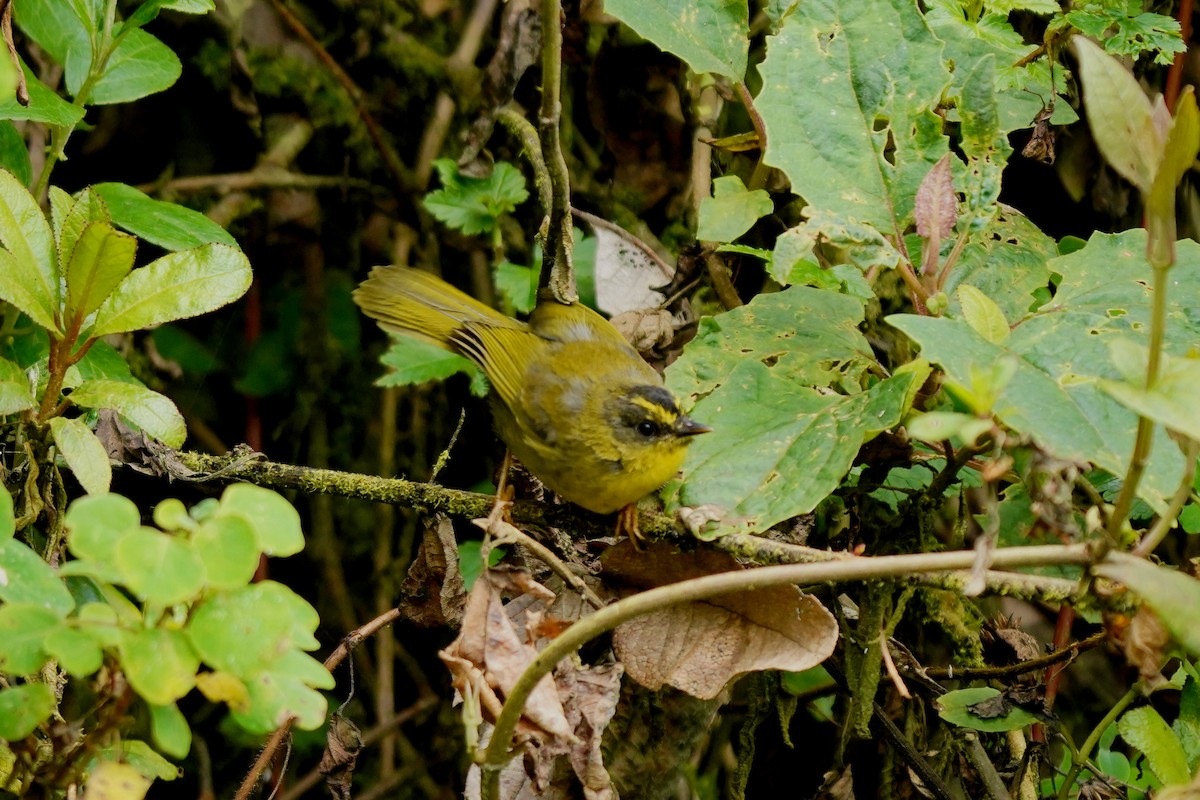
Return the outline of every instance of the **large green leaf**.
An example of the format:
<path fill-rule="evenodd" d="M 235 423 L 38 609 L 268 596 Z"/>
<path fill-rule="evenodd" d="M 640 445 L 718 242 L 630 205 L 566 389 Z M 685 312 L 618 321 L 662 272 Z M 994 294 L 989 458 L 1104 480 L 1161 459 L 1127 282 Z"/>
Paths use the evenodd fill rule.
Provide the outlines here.
<path fill-rule="evenodd" d="M 248 483 L 239 483 L 227 487 L 223 493 L 215 516 L 219 518 L 228 517 L 238 518 L 250 526 L 258 548 L 271 556 L 288 556 L 299 552 L 305 547 L 299 512 L 283 496 L 271 490 Z"/>
<path fill-rule="evenodd" d="M 208 597 L 194 612 L 186 629 L 190 640 L 205 662 L 216 669 L 228 672 L 243 679 L 249 678 L 272 666 L 285 653 L 294 648 L 313 649 L 317 644 L 312 634 L 320 620 L 311 606 L 281 584 L 270 581 L 265 581 Z"/>
<path fill-rule="evenodd" d="M 173 447 L 180 447 L 186 437 L 186 425 L 182 416 L 172 401 L 164 395 L 139 385 L 118 380 L 88 380 L 77 386 L 71 396 L 71 401 L 81 407 L 114 409 L 148 434 Z"/>
<path fill-rule="evenodd" d="M 236 246 L 236 241 L 224 228 L 200 212 L 180 205 L 152 198 L 134 187 L 122 183 L 106 182 L 91 187 L 105 202 L 116 225 L 150 242 L 170 251 L 184 250 L 215 242 Z"/>
<path fill-rule="evenodd" d="M 90 57 L 91 49 L 88 26 L 78 13 L 79 9 L 76 3 L 57 0 L 23 0 L 14 5 L 15 20 L 23 33 L 31 38 L 59 64 L 65 64 L 72 52 L 82 52 Z"/>
<path fill-rule="evenodd" d="M 60 305 L 59 276 L 51 228 L 39 206 L 23 183 L 9 172 L 0 170 L 0 240 L 8 255 L 0 264 L 0 298 L 13 303 L 42 327 L 60 332 L 52 320 Z"/>
<path fill-rule="evenodd" d="M 1182 745 L 1158 711 L 1151 707 L 1145 706 L 1127 712 L 1117 721 L 1118 730 L 1123 739 L 1143 753 L 1156 777 L 1165 784 L 1184 784 L 1190 782 L 1191 774 Z"/>
<path fill-rule="evenodd" d="M 193 249 L 171 253 L 129 274 L 99 309 L 92 335 L 97 336 L 135 330 L 212 311 L 240 298 L 249 287 L 251 279 L 250 265 L 244 254 L 237 248 L 222 244 L 211 243 Z"/>
<path fill-rule="evenodd" d="M 157 628 L 139 631 L 123 639 L 120 649 L 121 664 L 133 688 L 152 705 L 164 705 L 171 703 L 188 693 L 194 685 L 200 660 L 182 631 Z"/>
<path fill-rule="evenodd" d="M 81 320 L 98 308 L 106 298 L 133 268 L 137 244 L 136 237 L 118 231 L 106 222 L 92 222 L 83 229 L 68 257 L 66 274 L 67 284 L 67 315 L 77 315 Z"/>
<path fill-rule="evenodd" d="M 448 377 L 461 372 L 467 374 L 471 381 L 471 391 L 477 396 L 486 395 L 488 386 L 487 381 L 481 369 L 470 360 L 436 345 L 401 335 L 395 335 L 389 348 L 381 357 L 381 363 L 390 369 L 376 383 L 381 387 L 419 384 Z"/>
<path fill-rule="evenodd" d="M 135 29 L 127 33 L 107 60 L 102 77 L 95 83 L 90 94 L 85 99 L 89 105 L 102 105 L 128 102 L 165 90 L 174 84 L 182 72 L 181 62 L 170 48 L 154 36 L 143 30 Z M 71 50 L 65 63 L 65 74 L 68 91 L 73 95 L 80 91 L 90 69 L 91 51 L 89 46 L 87 51 Z"/>
<path fill-rule="evenodd" d="M 108 492 L 112 477 L 111 467 L 106 450 L 93 431 L 80 419 L 56 417 L 50 420 L 49 425 L 56 445 L 63 458 L 80 484 L 88 494 L 102 494 Z"/>
<path fill-rule="evenodd" d="M 739 82 L 744 81 L 747 63 L 749 25 L 748 4 L 745 0 L 607 0 L 604 9 L 660 48 L 679 56 L 693 71 L 717 73 Z"/>
<path fill-rule="evenodd" d="M 121 537 L 115 548 L 116 565 L 121 573 L 125 584 L 140 598 L 151 603 L 167 606 L 188 600 L 196 596 L 205 584 L 206 572 L 203 562 L 190 541 L 167 534 L 148 527 L 142 527 Z"/>
<path fill-rule="evenodd" d="M 768 193 L 760 189 L 749 192 L 740 177 L 734 176 L 724 176 L 713 180 L 713 196 L 702 200 L 700 205 L 697 238 L 704 241 L 731 242 L 749 230 L 757 220 L 772 211 L 773 204 Z"/>
<path fill-rule="evenodd" d="M 1012 333 L 1002 346 L 987 342 L 963 322 L 896 314 L 887 320 L 920 344 L 923 356 L 940 364 L 955 383 L 970 385 L 973 372 L 1009 359 L 1017 370 L 993 410 L 1004 423 L 1032 437 L 1051 452 L 1066 459 L 1091 462 L 1115 474 L 1124 474 L 1131 453 L 1136 423 L 1135 415 L 1104 391 L 1100 381 L 1125 377 L 1111 358 L 1111 343 L 1125 338 L 1147 345 L 1151 309 L 1150 270 L 1144 259 L 1145 233 L 1139 230 L 1113 235 L 1095 234 L 1083 249 L 1049 261 L 1048 268 L 1062 276 L 1055 297 L 1037 310 L 1013 321 Z M 1167 351 L 1183 356 L 1200 338 L 1200 320 L 1193 311 L 1200 306 L 1200 244 L 1180 242 L 1168 302 Z M 1178 448 L 1161 431 L 1156 437 L 1147 471 L 1140 486 L 1141 497 L 1161 510 L 1182 476 L 1183 460 Z"/>
<path fill-rule="evenodd" d="M 941 118 L 934 113 L 951 78 L 942 67 L 942 45 L 933 35 L 912 0 L 805 0 L 785 19 L 778 34 L 768 39 L 768 55 L 761 67 L 763 87 L 756 103 L 767 129 L 767 162 L 782 169 L 797 192 L 814 208 L 874 226 L 883 234 L 902 234 L 911 220 L 914 198 L 921 181 L 948 149 Z"/>
<path fill-rule="evenodd" d="M 973 237 L 964 248 L 946 283 L 945 291 L 952 296 L 960 285 L 973 285 L 999 305 L 1007 320 L 1014 321 L 1023 318 L 1035 303 L 1034 292 L 1050 285 L 1050 270 L 1046 263 L 1058 253 L 1053 239 L 1040 231 L 1034 224 L 1012 209 L 1002 211 L 992 219 L 984 233 Z M 956 297 L 951 304 L 952 312 L 958 309 Z"/>

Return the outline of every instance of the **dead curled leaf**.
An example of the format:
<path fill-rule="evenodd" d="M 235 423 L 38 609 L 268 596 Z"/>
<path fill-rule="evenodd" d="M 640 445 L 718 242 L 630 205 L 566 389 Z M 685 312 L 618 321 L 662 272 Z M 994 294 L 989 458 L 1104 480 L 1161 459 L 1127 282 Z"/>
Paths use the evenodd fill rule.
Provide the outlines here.
<path fill-rule="evenodd" d="M 706 601 L 675 605 L 625 623 L 614 631 L 614 647 L 629 676 L 652 691 L 669 684 L 700 699 L 716 698 L 728 682 L 747 672 L 769 669 L 801 671 L 820 663 L 832 653 L 838 637 L 837 622 L 817 599 L 786 585 L 725 595 Z M 706 551 L 683 553 L 673 546 L 656 544 L 639 553 L 625 543 L 606 552 L 604 562 L 608 576 L 641 589 L 743 568 L 729 555 Z"/>
<path fill-rule="evenodd" d="M 458 547 L 452 524 L 448 517 L 438 514 L 427 526 L 416 557 L 409 569 L 401 586 L 399 608 L 404 619 L 422 627 L 457 626 L 462 619 L 467 597 L 459 567 Z"/>
<path fill-rule="evenodd" d="M 617 797 L 599 754 L 601 738 L 616 709 L 623 669 L 620 664 L 584 665 L 566 658 L 557 665 L 552 676 L 543 677 L 528 700 L 517 733 L 525 738 L 525 759 L 504 769 L 501 779 L 501 798 L 577 797 L 576 783 L 581 784 L 587 800 L 606 800 Z M 468 599 L 459 638 L 439 654 L 451 672 L 454 687 L 464 696 L 478 697 L 485 717 L 493 721 L 514 684 L 538 652 L 529 640 L 543 640 L 542 633 L 560 629 L 558 622 L 546 612 L 556 597 L 523 570 L 492 569 L 478 579 Z M 469 779 L 467 797 L 478 796 L 477 782 Z M 501 600 L 505 593 L 514 597 L 508 604 Z M 559 760 L 564 755 L 571 768 L 565 768 Z"/>

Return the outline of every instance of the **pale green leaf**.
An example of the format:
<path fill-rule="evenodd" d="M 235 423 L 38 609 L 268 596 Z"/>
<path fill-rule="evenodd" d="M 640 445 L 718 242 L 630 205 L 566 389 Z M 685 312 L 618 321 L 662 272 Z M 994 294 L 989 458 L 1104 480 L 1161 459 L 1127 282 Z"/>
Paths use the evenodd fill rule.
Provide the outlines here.
<path fill-rule="evenodd" d="M 56 239 L 59 265 L 69 265 L 77 243 L 84 230 L 92 223 L 102 223 L 107 224 L 110 220 L 105 204 L 89 186 L 74 196 L 67 195 L 51 186 L 51 204 L 53 228 Z"/>
<path fill-rule="evenodd" d="M 58 705 L 54 691 L 49 685 L 42 683 L 27 683 L 0 690 L 0 738 L 9 741 L 19 741 L 30 735 L 40 723 L 49 718 Z"/>
<path fill-rule="evenodd" d="M 151 733 L 156 746 L 165 753 L 173 758 L 182 759 L 187 756 L 191 746 L 192 733 L 185 717 L 173 702 L 164 705 L 150 704 Z"/>
<path fill-rule="evenodd" d="M 423 204 L 434 217 L 448 226 L 469 235 L 492 232 L 500 216 L 511 211 L 528 197 L 524 178 L 517 168 L 506 162 L 496 162 L 491 175 L 484 178 L 475 178 L 460 174 L 454 161 L 447 159 L 438 159 L 434 163 L 443 187 L 426 195 Z"/>
<path fill-rule="evenodd" d="M 116 494 L 88 496 L 74 500 L 68 508 L 65 519 L 68 549 L 78 558 L 105 563 L 115 563 L 116 547 L 120 539 L 140 526 L 140 513 L 136 505 L 126 497 Z"/>
<path fill-rule="evenodd" d="M 759 218 L 771 213 L 774 206 L 769 194 L 763 190 L 748 191 L 740 178 L 736 176 L 724 176 L 713 180 L 713 196 L 701 201 L 696 238 L 703 241 L 731 242 L 749 230 Z"/>
<path fill-rule="evenodd" d="M 44 214 L 28 190 L 17 178 L 7 171 L 0 170 L 0 240 L 8 254 L 0 264 L 0 298 L 13 303 L 42 327 L 61 333 L 53 321 L 60 304 L 59 278 L 52 232 Z"/>
<path fill-rule="evenodd" d="M 1009 706 L 1003 715 L 991 717 L 984 717 L 972 710 L 973 706 L 992 699 L 1000 694 L 1000 690 L 990 687 L 973 687 L 950 691 L 937 698 L 938 715 L 944 720 L 956 726 L 987 732 L 1002 732 L 1020 730 L 1038 722 L 1037 717 L 1019 706 Z"/>
<path fill-rule="evenodd" d="M 0 416 L 16 413 L 36 406 L 36 402 L 29 376 L 16 364 L 6 359 L 0 358 Z"/>
<path fill-rule="evenodd" d="M 146 433 L 173 447 L 180 447 L 186 437 L 186 425 L 182 416 L 172 401 L 165 396 L 137 384 L 122 381 L 101 379 L 85 381 L 75 388 L 69 399 L 80 407 L 103 409 L 113 409 Z"/>
<path fill-rule="evenodd" d="M 749 32 L 749 13 L 747 0 L 606 0 L 605 12 L 614 16 L 661 49 L 680 57 L 693 71 L 717 73 L 738 82 L 743 81 L 746 73 Z"/>
<path fill-rule="evenodd" d="M 198 595 L 205 583 L 206 573 L 203 563 L 191 542 L 148 527 L 141 527 L 122 536 L 115 547 L 115 562 L 127 587 L 142 600 L 159 605 L 167 606 L 186 601 Z"/>
<path fill-rule="evenodd" d="M 60 64 L 65 64 L 71 51 L 83 51 L 90 55 L 89 26 L 77 12 L 74 3 L 60 0 L 23 0 L 14 5 L 15 19 L 22 32 L 33 40 Z"/>
<path fill-rule="evenodd" d="M 0 540 L 0 599 L 6 603 L 22 603 L 38 606 L 61 617 L 66 615 L 75 605 L 74 599 L 51 567 L 26 545 L 14 538 Z"/>
<path fill-rule="evenodd" d="M 135 632 L 124 639 L 120 648 L 121 665 L 133 689 L 152 705 L 163 705 L 172 703 L 185 695 L 194 687 L 200 660 L 182 631 L 157 628 Z"/>
<path fill-rule="evenodd" d="M 66 672 L 74 677 L 83 678 L 94 674 L 103 665 L 103 652 L 96 638 L 81 630 L 63 625 L 46 635 L 43 645 L 45 650 Z"/>
<path fill-rule="evenodd" d="M 104 105 L 130 102 L 162 91 L 173 85 L 182 72 L 182 65 L 175 53 L 161 41 L 144 30 L 135 29 L 127 32 L 107 61 L 102 77 L 96 82 L 86 100 L 89 105 Z M 65 62 L 67 88 L 74 95 L 80 90 L 88 74 L 91 56 L 89 52 L 72 51 Z"/>
<path fill-rule="evenodd" d="M 211 0 L 144 0 L 126 20 L 125 25 L 129 27 L 141 27 L 154 19 L 161 10 L 173 10 L 181 13 L 194 14 L 205 14 L 215 9 L 215 3 Z"/>
<path fill-rule="evenodd" d="M 1025 316 L 1034 304 L 1034 292 L 1050 284 L 1050 272 L 1046 262 L 1058 255 L 1055 241 L 1037 228 L 1034 224 L 1014 210 L 1005 208 L 992 218 L 983 232 L 972 237 L 964 248 L 946 283 L 945 291 L 952 296 L 951 311 L 957 315 L 959 307 L 957 289 L 961 285 L 968 284 L 977 288 L 998 305 L 1007 320 L 1018 320 Z"/>
<path fill-rule="evenodd" d="M 48 658 L 44 644 L 46 637 L 62 625 L 62 619 L 59 614 L 34 604 L 10 601 L 0 606 L 0 671 L 10 674 L 21 675 L 36 674 Z"/>
<path fill-rule="evenodd" d="M 200 212 L 177 204 L 154 199 L 134 187 L 122 183 L 108 182 L 91 187 L 105 202 L 116 225 L 150 242 L 170 251 L 185 250 L 211 243 L 221 243 L 236 247 L 236 241 L 224 228 Z"/>
<path fill-rule="evenodd" d="M 38 79 L 26 66 L 22 64 L 30 97 L 29 105 L 22 105 L 16 99 L 15 94 L 0 97 L 0 119 L 15 120 L 27 120 L 67 129 L 73 129 L 82 119 L 85 113 L 85 109 L 67 102 Z"/>
<path fill-rule="evenodd" d="M 956 294 L 960 304 L 962 317 L 975 332 L 994 344 L 1001 344 L 1008 338 L 1010 331 L 1009 326 L 1000 307 L 983 292 L 971 285 L 965 284 L 958 288 Z"/>
<path fill-rule="evenodd" d="M 132 270 L 137 246 L 137 239 L 129 234 L 121 233 L 105 222 L 92 222 L 83 229 L 69 256 L 67 271 L 67 312 L 69 316 L 77 315 L 80 320 L 95 311 L 127 274 Z"/>
<path fill-rule="evenodd" d="M 205 567 L 208 585 L 216 589 L 234 589 L 248 584 L 256 572 L 260 559 L 260 548 L 255 532 L 244 519 L 234 516 L 217 516 L 207 520 L 193 532 L 190 539 Z"/>
<path fill-rule="evenodd" d="M 1184 784 L 1190 782 L 1191 774 L 1181 743 L 1157 710 L 1147 705 L 1127 712 L 1117 721 L 1118 731 L 1123 739 L 1143 753 L 1156 777 L 1165 784 Z"/>
<path fill-rule="evenodd" d="M 523 266 L 504 261 L 496 265 L 493 273 L 496 287 L 508 300 L 516 312 L 526 314 L 533 310 L 536 302 L 538 275 L 537 269 Z"/>
<path fill-rule="evenodd" d="M 54 441 L 60 453 L 77 480 L 88 494 L 102 494 L 108 492 L 111 483 L 112 473 L 108 455 L 103 445 L 89 427 L 79 419 L 59 417 L 54 417 L 49 422 Z"/>
<path fill-rule="evenodd" d="M 223 244 L 211 243 L 194 249 L 171 253 L 129 274 L 98 310 L 92 335 L 97 336 L 140 329 L 161 323 L 198 315 L 217 309 L 241 297 L 250 286 L 251 272 L 248 260 L 240 250 Z"/>
<path fill-rule="evenodd" d="M 409 337 L 398 335 L 392 337 L 392 344 L 380 359 L 382 364 L 389 368 L 388 372 L 375 383 L 382 387 L 419 384 L 434 380 L 443 379 L 460 372 L 465 373 L 470 377 L 472 393 L 479 397 L 487 394 L 487 382 L 482 370 L 467 358 L 438 346 Z"/>
<path fill-rule="evenodd" d="M 271 490 L 248 483 L 238 483 L 227 487 L 223 493 L 215 518 L 232 517 L 245 521 L 250 527 L 259 547 L 269 556 L 288 556 L 300 552 L 305 545 L 299 512 L 281 495 Z"/>
<path fill-rule="evenodd" d="M 1144 192 L 1149 192 L 1163 152 L 1165 133 L 1155 124 L 1153 107 L 1138 82 L 1126 68 L 1085 37 L 1076 35 L 1070 41 L 1079 62 L 1080 77 L 1083 87 L 1084 105 L 1093 139 L 1105 160 L 1120 174 Z"/>

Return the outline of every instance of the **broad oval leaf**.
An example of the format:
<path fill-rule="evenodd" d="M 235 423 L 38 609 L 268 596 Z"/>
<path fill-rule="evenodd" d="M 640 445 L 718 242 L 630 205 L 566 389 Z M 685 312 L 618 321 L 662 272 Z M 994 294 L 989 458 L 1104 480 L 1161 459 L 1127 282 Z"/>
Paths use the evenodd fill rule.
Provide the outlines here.
<path fill-rule="evenodd" d="M 260 560 L 259 543 L 254 531 L 245 519 L 235 516 L 215 516 L 201 524 L 191 536 L 191 541 L 205 566 L 208 584 L 216 589 L 234 589 L 248 584 L 254 575 Z"/>
<path fill-rule="evenodd" d="M 55 321 L 60 304 L 59 277 L 52 231 L 38 204 L 18 178 L 8 171 L 0 170 L 0 240 L 9 256 L 0 261 L 0 298 L 9 301 L 25 312 L 42 327 L 62 333 Z"/>
<path fill-rule="evenodd" d="M 88 494 L 102 494 L 108 492 L 111 483 L 112 473 L 108 455 L 103 445 L 89 427 L 80 420 L 54 417 L 49 422 L 54 441 L 62 456 L 80 484 Z"/>
<path fill-rule="evenodd" d="M 137 384 L 114 380 L 99 379 L 85 381 L 75 388 L 69 399 L 80 407 L 114 409 L 145 432 L 172 447 L 180 447 L 186 437 L 186 425 L 182 416 L 172 401 L 164 395 Z"/>
<path fill-rule="evenodd" d="M 67 316 L 83 319 L 96 310 L 107 297 L 133 268 L 137 244 L 136 237 L 118 231 L 106 222 L 92 222 L 83 229 L 69 254 L 66 273 L 67 283 Z"/>
<path fill-rule="evenodd" d="M 205 584 L 206 572 L 204 565 L 191 542 L 147 527 L 142 527 L 121 537 L 115 548 L 116 567 L 120 570 L 124 583 L 140 598 L 148 602 L 167 606 L 185 601 L 197 596 Z"/>
<path fill-rule="evenodd" d="M 107 223 L 111 220 L 103 200 L 89 187 L 72 196 L 52 186 L 50 191 L 52 225 L 57 241 L 57 254 L 60 265 L 69 265 L 77 243 L 85 228 L 92 223 Z"/>
<path fill-rule="evenodd" d="M 150 704 L 151 732 L 155 745 L 166 754 L 177 759 L 184 759 L 190 750 L 192 733 L 185 717 L 173 702 L 164 705 Z"/>
<path fill-rule="evenodd" d="M 1127 712 L 1117 722 L 1118 732 L 1124 740 L 1144 754 L 1154 774 L 1165 784 L 1186 784 L 1192 779 L 1186 755 L 1179 739 L 1154 707 L 1144 706 Z"/>
<path fill-rule="evenodd" d="M 1009 336 L 1010 330 L 1003 313 L 998 304 L 976 287 L 965 284 L 959 287 L 956 293 L 960 304 L 963 318 L 974 330 L 990 342 L 1000 344 Z"/>
<path fill-rule="evenodd" d="M 107 563 L 115 562 L 115 549 L 120 539 L 140 526 L 140 513 L 136 505 L 129 499 L 119 494 L 102 494 L 77 499 L 69 505 L 65 519 L 67 530 L 67 544 L 72 554 L 78 558 Z"/>
<path fill-rule="evenodd" d="M 128 102 L 165 90 L 174 84 L 182 72 L 181 62 L 171 49 L 156 37 L 141 29 L 135 29 L 127 32 L 108 60 L 102 75 L 84 100 L 91 105 L 104 105 Z M 67 87 L 74 96 L 82 88 L 90 68 L 91 52 L 90 46 L 86 49 L 71 49 L 65 61 Z"/>
<path fill-rule="evenodd" d="M 124 638 L 120 648 L 121 664 L 133 688 L 152 705 L 163 705 L 172 703 L 185 695 L 194 687 L 200 663 L 199 657 L 181 631 L 156 628 L 136 632 Z"/>
<path fill-rule="evenodd" d="M 971 687 L 948 692 L 937 699 L 938 712 L 940 717 L 951 724 L 985 732 L 1003 732 L 1023 729 L 1037 722 L 1037 717 L 1019 706 L 1010 706 L 1003 714 L 992 717 L 984 717 L 972 712 L 972 707 L 998 696 L 1000 691 L 991 687 Z"/>
<path fill-rule="evenodd" d="M 46 720 L 56 710 L 57 702 L 53 689 L 49 685 L 42 683 L 28 683 L 16 686 L 11 686 L 0 691 L 0 738 L 9 741 L 18 741 L 30 735 L 42 721 Z"/>
<path fill-rule="evenodd" d="M 232 484 L 223 492 L 217 514 L 217 518 L 231 516 L 242 519 L 250 525 L 259 547 L 268 555 L 287 556 L 300 552 L 305 545 L 299 512 L 281 495 L 271 490 L 248 483 Z"/>
<path fill-rule="evenodd" d="M 704 241 L 731 242 L 748 231 L 761 218 L 773 211 L 773 203 L 768 193 L 760 189 L 750 192 L 738 176 L 724 176 L 713 180 L 713 196 L 701 200 L 696 238 Z"/>
<path fill-rule="evenodd" d="M 60 626 L 45 637 L 44 647 L 49 656 L 57 661 L 64 670 L 74 677 L 83 678 L 95 673 L 103 665 L 103 651 L 96 637 L 82 630 L 64 625 Z"/>
<path fill-rule="evenodd" d="M 112 182 L 96 184 L 92 188 L 105 202 L 116 225 L 169 251 L 185 250 L 210 243 L 222 243 L 236 247 L 236 241 L 224 228 L 200 212 L 180 205 L 155 199 L 127 184 Z"/>
<path fill-rule="evenodd" d="M 129 274 L 98 311 L 93 336 L 137 330 L 161 323 L 198 315 L 217 309 L 241 297 L 250 286 L 251 272 L 248 260 L 240 250 L 223 244 L 211 243 L 194 249 L 169 254 Z"/>
<path fill-rule="evenodd" d="M 31 675 L 39 671 L 49 656 L 44 645 L 46 637 L 62 625 L 62 617 L 52 611 L 34 604 L 18 602 L 8 602 L 0 606 L 0 670 L 8 674 Z"/>
<path fill-rule="evenodd" d="M 16 99 L 15 94 L 0 97 L 0 119 L 17 120 L 27 120 L 72 129 L 81 121 L 85 113 L 85 109 L 69 103 L 39 80 L 26 66 L 22 64 L 30 97 L 29 105 L 21 105 Z"/>

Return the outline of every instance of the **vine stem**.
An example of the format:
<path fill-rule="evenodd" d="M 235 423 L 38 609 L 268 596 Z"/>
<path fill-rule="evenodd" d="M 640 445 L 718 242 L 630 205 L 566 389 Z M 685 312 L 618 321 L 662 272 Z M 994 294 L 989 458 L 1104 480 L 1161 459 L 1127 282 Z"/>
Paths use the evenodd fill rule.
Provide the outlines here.
<path fill-rule="evenodd" d="M 562 41 L 560 0 L 541 0 L 542 31 L 542 99 L 539 117 L 539 131 L 543 153 L 551 180 L 552 205 L 548 212 L 549 219 L 539 287 L 549 287 L 555 300 L 569 305 L 578 301 L 572 258 L 572 242 L 569 171 L 561 148 L 560 127 L 562 111 L 561 98 L 561 57 Z"/>
<path fill-rule="evenodd" d="M 1103 733 L 1137 697 L 1141 695 L 1143 685 L 1141 681 L 1137 681 L 1109 710 L 1103 719 L 1098 723 L 1078 750 L 1072 752 L 1072 763 L 1066 775 L 1055 796 L 1057 800 L 1066 800 L 1072 785 L 1089 758 L 1092 750 L 1098 743 Z"/>
<path fill-rule="evenodd" d="M 774 586 L 885 579 L 923 571 L 944 571 L 970 568 L 976 557 L 973 550 L 874 557 L 869 559 L 847 559 L 823 563 L 772 566 L 716 574 L 651 589 L 614 603 L 578 621 L 553 641 L 531 661 L 507 697 L 488 746 L 479 760 L 482 774 L 481 797 L 485 800 L 497 800 L 500 772 L 509 758 L 512 737 L 529 695 L 540 680 L 561 660 L 595 637 L 639 616 L 676 604 L 702 600 L 728 593 L 750 591 Z M 996 552 L 992 565 L 1009 567 L 1057 564 L 1087 565 L 1093 560 L 1090 549 L 1083 545 L 1051 545 L 1016 548 Z"/>

